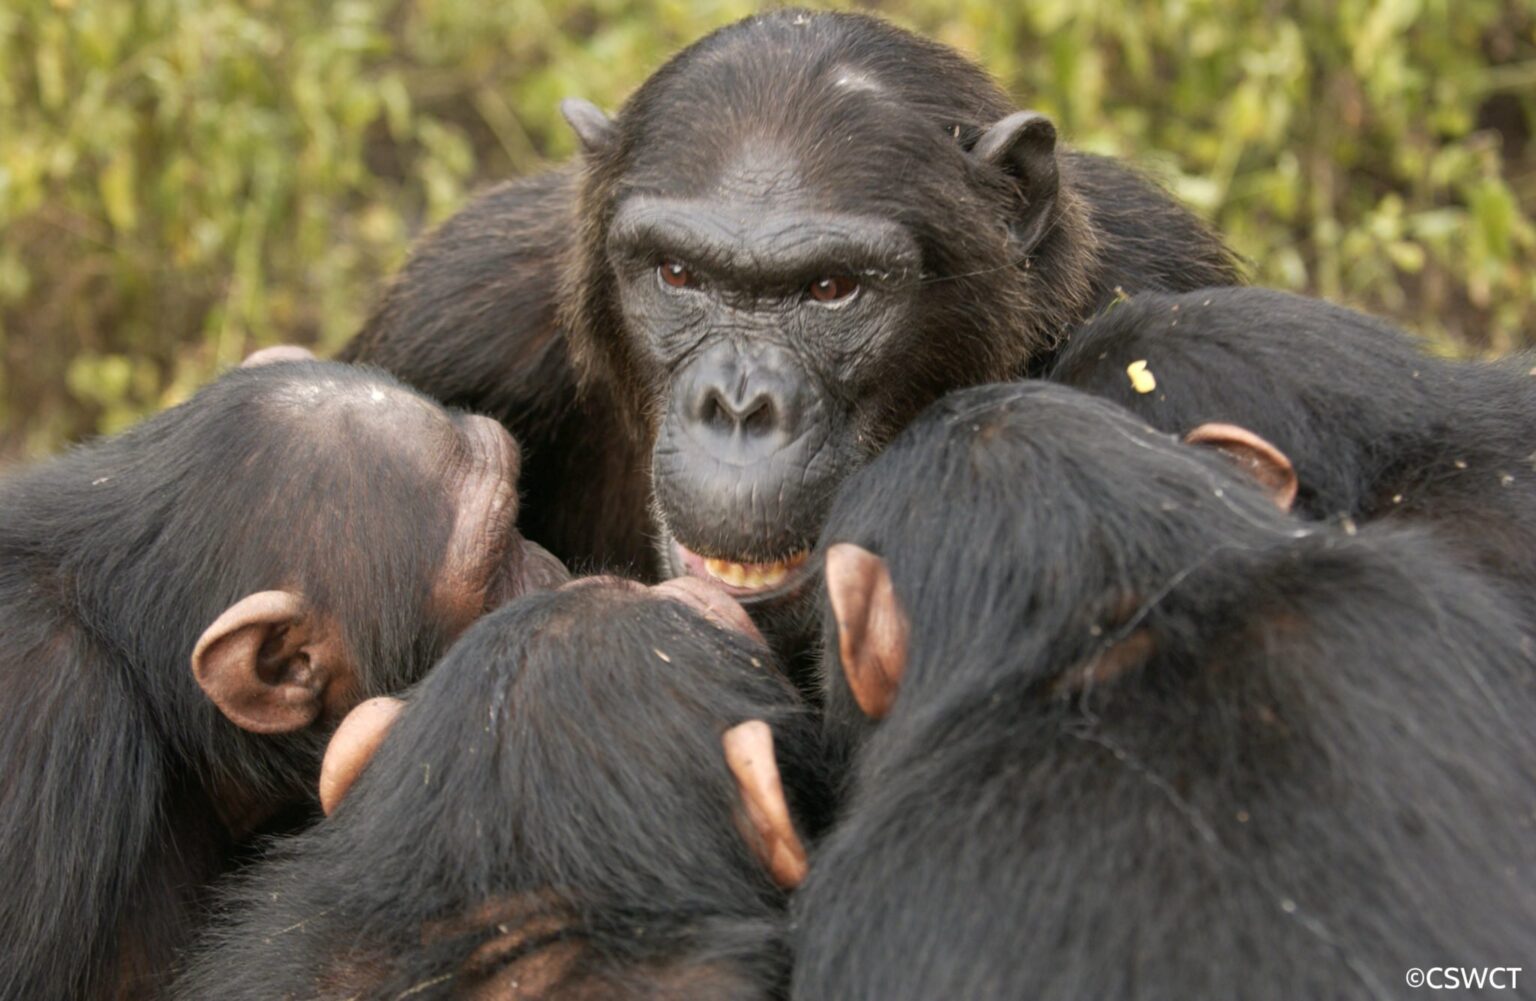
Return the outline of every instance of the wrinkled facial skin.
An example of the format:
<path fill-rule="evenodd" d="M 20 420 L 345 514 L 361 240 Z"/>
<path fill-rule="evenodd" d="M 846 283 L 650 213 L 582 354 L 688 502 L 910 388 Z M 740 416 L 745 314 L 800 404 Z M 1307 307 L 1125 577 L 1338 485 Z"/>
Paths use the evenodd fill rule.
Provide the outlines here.
<path fill-rule="evenodd" d="M 623 312 L 648 366 L 661 386 L 653 454 L 656 515 L 663 530 L 663 557 L 672 573 L 709 577 L 736 597 L 761 603 L 791 593 L 804 583 L 802 565 L 839 481 L 868 457 L 874 445 L 873 419 L 856 404 L 880 398 L 876 381 L 892 335 L 908 325 L 921 261 L 917 245 L 901 225 L 884 218 L 819 209 L 791 170 L 756 171 L 751 158 L 725 172 L 714 191 L 694 197 L 636 195 L 620 204 L 607 243 Z"/>
<path fill-rule="evenodd" d="M 519 450 L 513 438 L 499 423 L 484 417 L 449 413 L 446 424 L 437 416 L 435 431 L 417 444 L 431 454 L 431 460 L 446 467 L 441 473 L 455 506 L 453 529 L 433 590 L 431 608 L 440 617 L 446 637 L 455 637 L 482 614 L 528 592 L 556 587 L 570 578 L 564 567 L 545 549 L 523 538 L 516 529 Z"/>

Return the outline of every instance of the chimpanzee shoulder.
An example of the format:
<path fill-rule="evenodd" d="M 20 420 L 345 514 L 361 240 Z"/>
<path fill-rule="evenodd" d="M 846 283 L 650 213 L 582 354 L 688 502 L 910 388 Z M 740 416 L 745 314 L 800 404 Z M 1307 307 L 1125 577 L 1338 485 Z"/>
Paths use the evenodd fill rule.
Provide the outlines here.
<path fill-rule="evenodd" d="M 1145 290 L 1184 291 L 1231 283 L 1242 278 L 1246 267 L 1209 225 L 1175 201 L 1157 181 L 1130 163 L 1109 157 L 1071 151 L 1062 159 L 1072 186 L 1082 195 L 1095 236 L 1100 270 L 1097 276 L 1093 310 L 1101 309 L 1116 298 Z"/>

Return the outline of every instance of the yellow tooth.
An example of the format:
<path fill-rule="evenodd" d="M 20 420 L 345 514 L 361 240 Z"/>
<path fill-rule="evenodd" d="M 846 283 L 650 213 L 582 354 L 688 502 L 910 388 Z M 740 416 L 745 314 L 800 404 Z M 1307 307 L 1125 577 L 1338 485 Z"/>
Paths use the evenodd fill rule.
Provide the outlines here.
<path fill-rule="evenodd" d="M 760 587 L 776 584 L 783 580 L 787 575 L 787 570 L 782 563 L 775 563 L 761 570 L 758 575 Z"/>
<path fill-rule="evenodd" d="M 760 589 L 777 584 L 786 578 L 791 570 L 804 562 L 807 554 L 797 554 L 789 559 L 765 564 L 744 564 L 713 558 L 705 558 L 704 569 L 712 577 L 734 587 L 749 589 Z"/>
<path fill-rule="evenodd" d="M 713 577 L 729 585 L 737 587 L 743 586 L 744 575 L 740 565 L 728 561 L 710 558 L 705 561 L 705 569 Z"/>

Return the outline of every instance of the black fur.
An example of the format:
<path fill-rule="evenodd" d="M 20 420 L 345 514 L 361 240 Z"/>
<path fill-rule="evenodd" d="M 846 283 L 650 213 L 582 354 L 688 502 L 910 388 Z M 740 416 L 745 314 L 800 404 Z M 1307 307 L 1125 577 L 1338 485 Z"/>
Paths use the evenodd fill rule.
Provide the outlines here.
<path fill-rule="evenodd" d="M 1296 510 L 1306 518 L 1366 521 L 1384 517 L 1428 523 L 1477 565 L 1513 585 L 1536 623 L 1536 379 L 1530 374 L 1536 355 L 1489 362 L 1457 362 L 1435 356 L 1383 321 L 1321 301 L 1259 288 L 1216 288 L 1178 295 L 1144 293 L 1109 308 L 1073 333 L 1048 378 L 1115 400 L 1161 431 L 1182 435 L 1206 421 L 1237 423 L 1265 437 L 1290 458 L 1300 479 Z M 1125 372 L 1127 364 L 1144 358 L 1158 383 L 1153 393 L 1136 393 Z"/>
<path fill-rule="evenodd" d="M 511 980 L 523 983 L 520 998 L 773 998 L 788 974 L 781 925 L 783 898 L 749 850 L 739 827 L 739 800 L 721 748 L 722 731 L 747 719 L 765 719 L 775 731 L 787 794 L 799 817 L 815 824 L 825 801 L 816 722 L 757 642 L 716 627 L 680 604 L 599 585 L 515 601 L 472 627 L 417 689 L 372 762 L 331 818 L 289 842 L 244 880 L 230 901 L 232 915 L 177 988 L 176 998 L 254 1001 L 274 998 L 343 999 L 507 997 Z"/>
<path fill-rule="evenodd" d="M 1410 966 L 1520 964 L 1536 927 L 1536 734 L 1536 667 L 1512 606 L 1419 530 L 1376 524 L 1351 535 L 1284 515 L 1218 455 L 1174 442 L 1113 405 L 1045 382 L 976 388 L 943 399 L 846 485 L 822 540 L 854 542 L 885 556 L 913 633 L 903 688 L 890 715 L 873 728 L 859 723 L 852 798 L 796 899 L 796 999 L 1394 998 Z M 1143 642 L 1144 659 L 1115 676 L 1088 682 L 1081 669 Z M 858 714 L 832 655 L 828 714 L 846 725 Z"/>
<path fill-rule="evenodd" d="M 323 738 L 312 732 L 265 738 L 236 728 L 202 695 L 188 664 L 199 633 L 233 602 L 253 592 L 288 585 L 346 625 L 348 643 L 367 670 L 357 681 L 364 694 L 397 688 L 414 679 L 447 645 L 423 607 L 449 532 L 442 491 L 389 449 L 387 425 L 355 422 L 347 400 L 379 390 L 411 393 L 388 377 L 328 364 L 276 365 L 232 372 L 180 405 L 116 437 L 95 442 L 0 481 L 0 849 L 0 869 L 7 873 L 0 909 L 0 997 L 44 1001 L 151 996 L 193 923 L 207 881 L 227 864 L 239 841 L 285 807 L 310 803 Z"/>
<path fill-rule="evenodd" d="M 552 548 L 577 571 L 601 566 L 642 570 L 651 566 L 654 552 L 647 535 L 648 459 L 641 444 L 629 440 L 611 395 L 599 389 L 577 392 L 565 333 L 555 320 L 560 263 L 571 251 L 576 230 L 574 207 L 575 169 L 569 168 L 499 186 L 477 199 L 418 245 L 406 267 L 390 285 L 362 332 L 340 352 L 342 360 L 362 360 L 395 373 L 446 404 L 489 414 L 504 422 L 523 447 L 521 527 L 525 535 Z"/>

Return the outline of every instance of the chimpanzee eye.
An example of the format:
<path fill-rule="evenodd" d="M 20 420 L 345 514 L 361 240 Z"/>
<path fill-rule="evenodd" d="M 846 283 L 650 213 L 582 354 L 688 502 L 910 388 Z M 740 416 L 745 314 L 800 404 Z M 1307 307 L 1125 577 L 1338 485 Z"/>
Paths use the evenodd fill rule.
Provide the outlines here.
<path fill-rule="evenodd" d="M 685 265 L 675 259 L 663 258 L 658 267 L 658 272 L 663 283 L 672 287 L 681 288 L 690 286 L 694 284 L 694 278 Z"/>
<path fill-rule="evenodd" d="M 851 275 L 830 275 L 821 277 L 809 285 L 807 291 L 810 297 L 815 301 L 828 303 L 847 299 L 859 290 L 859 281 Z"/>

